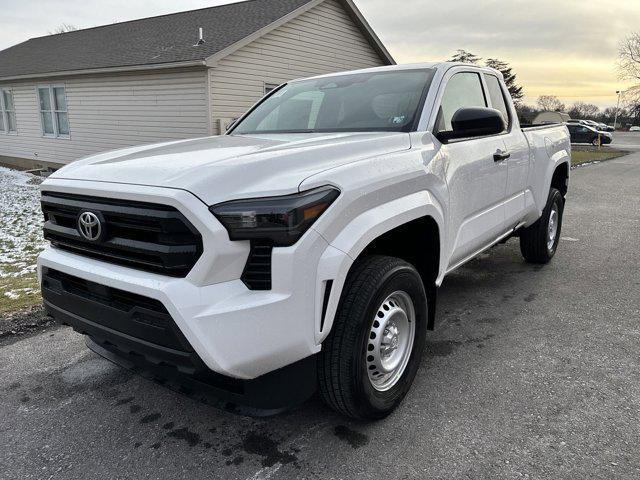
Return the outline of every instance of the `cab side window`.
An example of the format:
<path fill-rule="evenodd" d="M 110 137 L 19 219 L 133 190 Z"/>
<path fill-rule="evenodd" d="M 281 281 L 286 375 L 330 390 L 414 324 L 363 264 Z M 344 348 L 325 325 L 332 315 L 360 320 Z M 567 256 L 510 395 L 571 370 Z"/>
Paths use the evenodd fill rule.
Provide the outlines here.
<path fill-rule="evenodd" d="M 459 109 L 469 107 L 487 107 L 487 103 L 485 97 L 479 73 L 463 72 L 453 75 L 450 79 L 447 84 L 444 92 L 436 121 L 435 132 L 452 131 L 452 126 L 451 121 L 453 116 Z"/>
<path fill-rule="evenodd" d="M 511 126 L 511 120 L 504 93 L 497 76 L 485 74 L 485 80 L 487 85 L 489 97 L 493 108 L 501 112 L 508 130 Z"/>

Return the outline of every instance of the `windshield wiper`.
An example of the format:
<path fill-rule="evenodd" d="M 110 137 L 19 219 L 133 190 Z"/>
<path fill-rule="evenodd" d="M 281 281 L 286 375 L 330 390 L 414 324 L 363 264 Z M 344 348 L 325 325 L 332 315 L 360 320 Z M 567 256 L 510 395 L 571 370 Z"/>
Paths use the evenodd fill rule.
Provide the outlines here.
<path fill-rule="evenodd" d="M 321 133 L 317 130 L 311 129 L 302 129 L 298 130 L 282 130 L 260 131 L 256 131 L 242 132 L 238 134 L 287 134 L 310 133 Z"/>

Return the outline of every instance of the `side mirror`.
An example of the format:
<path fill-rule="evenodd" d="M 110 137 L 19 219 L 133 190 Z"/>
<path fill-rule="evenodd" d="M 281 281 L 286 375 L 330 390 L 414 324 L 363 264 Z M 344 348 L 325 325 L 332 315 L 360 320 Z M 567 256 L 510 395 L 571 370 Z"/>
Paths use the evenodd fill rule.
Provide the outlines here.
<path fill-rule="evenodd" d="M 468 108 L 462 108 L 456 111 L 452 118 L 452 131 L 440 131 L 435 135 L 441 142 L 445 143 L 450 140 L 454 139 L 480 137 L 499 134 L 506 130 L 506 126 L 505 121 L 501 113 L 497 110 L 489 108 L 479 107 L 472 107 Z"/>

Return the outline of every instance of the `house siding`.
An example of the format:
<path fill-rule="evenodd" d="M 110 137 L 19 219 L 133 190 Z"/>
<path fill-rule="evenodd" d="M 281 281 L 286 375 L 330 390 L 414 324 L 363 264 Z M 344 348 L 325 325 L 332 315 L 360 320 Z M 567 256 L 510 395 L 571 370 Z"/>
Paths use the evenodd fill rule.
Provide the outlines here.
<path fill-rule="evenodd" d="M 380 66 L 385 64 L 342 6 L 335 0 L 327 0 L 219 61 L 217 65 L 209 71 L 212 124 L 214 133 L 221 133 L 220 125 L 226 125 L 231 119 L 239 117 L 263 96 L 265 83 L 282 84 L 292 79 L 342 71 Z"/>
<path fill-rule="evenodd" d="M 142 144 L 207 135 L 209 131 L 207 96 L 207 70 L 177 70 L 169 72 L 138 74 L 126 74 L 44 79 L 20 82 L 0 83 L 0 87 L 13 89 L 17 121 L 17 135 L 0 135 L 0 160 L 27 159 L 24 165 L 43 164 L 64 164 L 98 152 Z M 71 138 L 50 138 L 42 136 L 37 91 L 37 85 L 65 85 Z"/>
<path fill-rule="evenodd" d="M 280 84 L 296 78 L 383 65 L 387 63 L 372 46 L 338 0 L 326 0 L 218 61 L 208 69 L 187 68 L 158 71 L 82 75 L 8 82 L 0 82 L 0 86 L 13 89 L 17 121 L 17 135 L 0 135 L 0 163 L 11 163 L 27 167 L 42 165 L 57 166 L 100 152 L 137 145 L 222 133 L 231 119 L 239 117 L 263 96 L 265 84 Z M 52 138 L 42 136 L 37 89 L 38 85 L 65 85 L 71 138 Z"/>

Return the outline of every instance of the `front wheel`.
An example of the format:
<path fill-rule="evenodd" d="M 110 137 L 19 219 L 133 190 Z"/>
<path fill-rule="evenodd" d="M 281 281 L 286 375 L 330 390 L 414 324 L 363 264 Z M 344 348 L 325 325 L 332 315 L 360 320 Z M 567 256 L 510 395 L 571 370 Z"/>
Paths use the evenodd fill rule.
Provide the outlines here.
<path fill-rule="evenodd" d="M 551 188 L 549 194 L 542 216 L 533 224 L 522 231 L 520 235 L 520 246 L 521 252 L 526 261 L 532 263 L 548 263 L 555 254 L 560 238 L 564 205 L 564 198 L 558 189 Z"/>
<path fill-rule="evenodd" d="M 393 257 L 379 256 L 367 256 L 357 261 L 348 276 L 331 332 L 323 344 L 318 369 L 320 392 L 325 402 L 336 411 L 351 417 L 361 419 L 377 419 L 385 417 L 394 410 L 408 392 L 419 366 L 425 342 L 427 318 L 427 299 L 420 275 L 413 266 L 402 260 Z"/>

